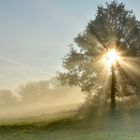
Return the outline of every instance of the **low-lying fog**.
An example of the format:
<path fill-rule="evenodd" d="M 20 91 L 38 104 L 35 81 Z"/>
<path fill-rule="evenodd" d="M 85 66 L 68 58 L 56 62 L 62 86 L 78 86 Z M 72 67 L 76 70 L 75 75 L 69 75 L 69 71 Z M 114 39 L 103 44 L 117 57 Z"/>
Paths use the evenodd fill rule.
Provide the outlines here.
<path fill-rule="evenodd" d="M 0 118 L 16 118 L 39 115 L 46 114 L 50 114 L 62 111 L 66 111 L 75 109 L 83 102 L 84 96 L 80 91 L 81 90 L 77 87 L 67 87 L 57 86 L 57 80 L 53 79 L 49 81 L 45 81 L 31 82 L 24 85 L 19 86 L 16 91 L 14 91 L 7 89 L 2 89 L 0 92 Z"/>

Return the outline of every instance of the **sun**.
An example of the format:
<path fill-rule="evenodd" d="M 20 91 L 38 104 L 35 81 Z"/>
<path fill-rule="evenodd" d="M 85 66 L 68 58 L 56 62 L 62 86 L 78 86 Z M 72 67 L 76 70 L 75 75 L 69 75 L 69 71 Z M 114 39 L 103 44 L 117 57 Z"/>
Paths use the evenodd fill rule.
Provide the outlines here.
<path fill-rule="evenodd" d="M 116 51 L 117 50 L 113 48 L 113 49 L 108 50 L 104 56 L 103 59 L 105 62 L 103 62 L 110 66 L 116 64 L 117 61 L 119 61 L 120 57 L 119 53 Z"/>

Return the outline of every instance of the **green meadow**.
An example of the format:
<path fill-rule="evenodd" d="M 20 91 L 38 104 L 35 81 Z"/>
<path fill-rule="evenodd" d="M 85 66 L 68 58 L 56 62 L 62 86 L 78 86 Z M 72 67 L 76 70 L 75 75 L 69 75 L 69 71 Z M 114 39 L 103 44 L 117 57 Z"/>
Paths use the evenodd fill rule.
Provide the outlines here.
<path fill-rule="evenodd" d="M 0 125 L 0 140 L 113 140 L 139 140 L 140 134 L 140 124 L 139 115 L 140 115 L 139 111 L 132 111 L 134 112 L 120 113 L 115 116 L 110 117 L 112 116 L 105 115 L 97 117 L 92 118 L 94 119 L 84 118 L 76 118 L 74 114 L 76 113 L 74 112 L 64 112 L 52 115 L 49 117 L 46 115 L 44 115 L 36 117 L 32 117 L 20 119 L 11 120 L 5 121 L 7 120 L 0 121 L 4 123 Z"/>

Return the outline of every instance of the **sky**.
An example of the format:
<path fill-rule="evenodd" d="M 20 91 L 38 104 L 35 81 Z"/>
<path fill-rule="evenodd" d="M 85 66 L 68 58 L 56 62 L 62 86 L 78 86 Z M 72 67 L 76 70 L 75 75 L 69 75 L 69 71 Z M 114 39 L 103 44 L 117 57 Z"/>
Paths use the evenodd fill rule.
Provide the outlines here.
<path fill-rule="evenodd" d="M 96 13 L 97 7 L 100 3 L 104 5 L 106 1 L 111 1 L 109 0 L 0 0 L 0 88 L 10 88 L 14 89 L 19 85 L 32 81 L 45 80 L 49 79 L 55 75 L 57 71 L 62 69 L 62 58 L 68 53 L 69 49 L 68 45 L 72 43 L 77 34 L 83 31 L 89 20 L 94 19 Z M 140 20 L 140 14 L 139 10 L 140 0 L 118 0 L 118 2 L 123 2 L 126 6 L 127 9 L 132 9 L 138 20 Z"/>

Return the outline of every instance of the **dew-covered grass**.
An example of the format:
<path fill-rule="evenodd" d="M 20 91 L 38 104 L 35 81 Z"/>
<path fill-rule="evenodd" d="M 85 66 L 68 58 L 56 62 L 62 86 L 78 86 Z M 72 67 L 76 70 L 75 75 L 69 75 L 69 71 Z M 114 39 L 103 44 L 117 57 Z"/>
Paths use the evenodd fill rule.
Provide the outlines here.
<path fill-rule="evenodd" d="M 42 120 L 35 121 L 35 119 L 30 118 L 28 119 L 12 123 L 2 124 L 0 127 L 0 140 L 139 140 L 140 138 L 140 113 L 134 112 L 130 112 L 132 113 L 126 113 L 117 115 L 114 117 L 107 115 L 100 117 L 93 118 L 87 119 L 89 118 L 83 119 L 78 119 L 74 117 L 70 114 L 70 115 L 66 114 L 58 115 L 58 119 L 56 113 L 54 118 L 50 120 L 40 119 Z M 64 115 L 66 117 L 61 117 Z"/>

